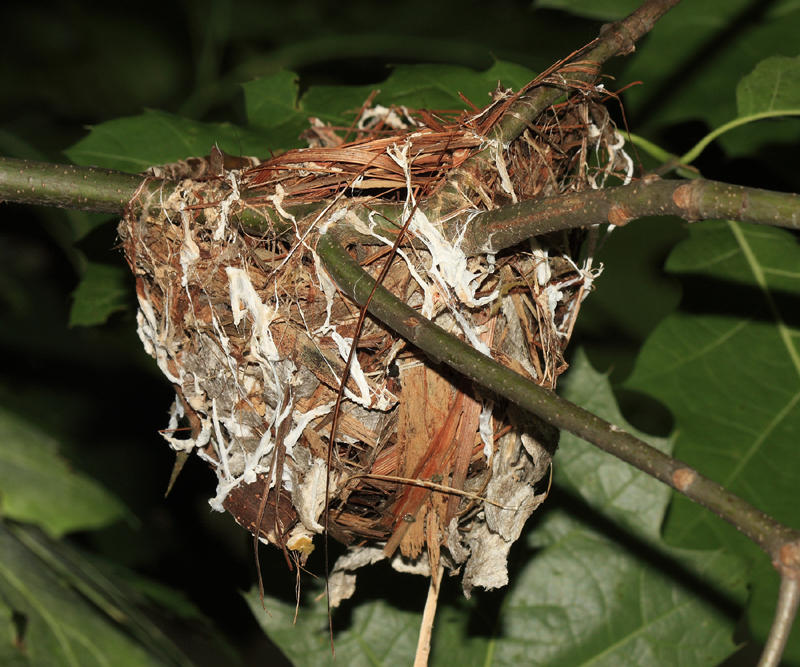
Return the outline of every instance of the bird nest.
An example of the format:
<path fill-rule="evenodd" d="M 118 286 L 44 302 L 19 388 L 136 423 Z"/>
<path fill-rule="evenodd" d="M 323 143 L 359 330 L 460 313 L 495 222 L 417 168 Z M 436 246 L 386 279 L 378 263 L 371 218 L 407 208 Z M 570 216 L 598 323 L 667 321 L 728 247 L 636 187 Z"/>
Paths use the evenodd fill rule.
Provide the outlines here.
<path fill-rule="evenodd" d="M 464 591 L 507 584 L 506 556 L 528 517 L 546 497 L 557 431 L 427 358 L 387 327 L 369 316 L 358 333 L 359 309 L 337 288 L 316 251 L 319 236 L 339 230 L 354 260 L 376 277 L 403 225 L 407 231 L 382 285 L 424 316 L 502 364 L 550 389 L 567 366 L 563 356 L 581 303 L 597 274 L 580 232 L 549 234 L 496 254 L 466 255 L 461 246 L 473 214 L 519 201 L 600 186 L 611 173 L 629 179 L 633 164 L 622 149 L 623 141 L 598 98 L 603 92 L 592 87 L 569 91 L 566 102 L 550 107 L 507 147 L 489 136 L 516 96 L 499 89 L 488 107 L 455 115 L 364 104 L 351 128 L 334 128 L 312 119 L 307 148 L 292 150 L 265 161 L 233 160 L 214 150 L 210 159 L 185 162 L 192 178 L 173 165 L 149 173 L 174 179 L 159 190 L 143 188 L 118 228 L 126 256 L 136 280 L 139 337 L 177 393 L 164 437 L 175 451 L 199 455 L 219 478 L 211 508 L 230 512 L 245 529 L 283 550 L 289 562 L 303 563 L 323 530 L 350 547 L 333 568 L 330 584 L 332 604 L 353 593 L 355 568 L 387 557 L 396 569 L 429 574 L 443 566 L 462 573 Z M 264 216 L 260 228 L 240 223 L 244 211 Z M 453 235 L 446 223 L 458 213 L 466 222 Z M 354 337 L 357 343 L 344 388 L 341 383 Z M 332 442 L 330 428 L 339 391 L 343 392 Z"/>

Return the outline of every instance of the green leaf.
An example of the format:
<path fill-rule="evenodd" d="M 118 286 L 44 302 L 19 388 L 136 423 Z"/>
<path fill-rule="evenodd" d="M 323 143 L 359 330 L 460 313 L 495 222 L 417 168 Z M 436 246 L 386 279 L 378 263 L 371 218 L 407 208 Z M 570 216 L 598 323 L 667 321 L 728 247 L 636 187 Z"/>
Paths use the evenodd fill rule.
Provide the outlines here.
<path fill-rule="evenodd" d="M 533 70 L 518 64 L 501 60 L 496 60 L 494 64 L 489 69 L 482 73 L 482 76 L 488 85 L 486 91 L 487 93 L 492 91 L 498 82 L 503 86 L 512 88 L 518 90 L 535 78 L 537 73 Z M 484 99 L 482 104 L 488 104 L 489 100 Z M 472 101 L 478 103 L 478 101 L 474 100 Z"/>
<path fill-rule="evenodd" d="M 0 655 L 14 656 L 17 664 L 34 666 L 57 665 L 83 667 L 115 665 L 135 667 L 164 664 L 140 644 L 128 636 L 98 608 L 89 603 L 70 585 L 65 585 L 63 572 L 57 573 L 19 538 L 25 536 L 25 531 L 12 530 L 4 523 L 0 522 L 0 628 L 13 612 L 18 623 L 11 627 L 13 634 L 3 635 Z M 172 658 L 181 656 L 173 647 Z M 177 664 L 188 664 L 185 658 Z"/>
<path fill-rule="evenodd" d="M 249 123 L 255 126 L 269 128 L 279 126 L 285 122 L 287 118 L 298 111 L 297 100 L 299 92 L 297 75 L 289 71 L 283 70 L 267 76 L 258 78 L 242 85 L 245 97 L 245 107 Z"/>
<path fill-rule="evenodd" d="M 76 289 L 72 295 L 73 301 L 70 313 L 69 326 L 93 326 L 105 323 L 112 313 L 125 309 L 128 305 L 128 298 L 131 292 L 127 273 L 122 266 L 101 264 L 93 262 L 88 262 L 84 273 Z"/>
<path fill-rule="evenodd" d="M 0 663 L 8 667 L 22 667 L 29 664 L 23 652 L 21 643 L 17 643 L 18 627 L 19 619 L 14 616 L 14 611 L 0 602 Z"/>
<path fill-rule="evenodd" d="M 681 309 L 664 320 L 644 345 L 629 385 L 661 400 L 673 413 L 678 433 L 675 455 L 788 526 L 800 526 L 800 506 L 794 501 L 800 482 L 800 469 L 797 465 L 797 434 L 800 430 L 800 360 L 797 300 L 800 296 L 800 249 L 793 235 L 783 230 L 760 227 L 749 227 L 733 222 L 706 222 L 691 227 L 690 238 L 676 247 L 666 268 L 684 276 L 684 299 Z M 675 545 L 719 548 L 751 558 L 764 559 L 764 555 L 732 527 L 677 495 L 664 528 L 665 537 Z M 756 598 L 766 600 L 762 587 L 774 590 L 777 575 L 766 570 L 753 583 Z M 795 636 L 790 651 L 800 656 L 800 637 Z M 773 615 L 767 611 L 761 619 L 761 633 Z"/>
<path fill-rule="evenodd" d="M 378 93 L 374 103 L 440 110 L 461 110 L 467 106 L 458 93 L 463 94 L 479 108 L 490 102 L 488 95 L 499 84 L 517 89 L 531 80 L 535 74 L 526 67 L 497 60 L 488 70 L 478 72 L 466 67 L 451 65 L 400 65 L 393 68 L 386 80 L 378 84 L 359 86 L 312 86 L 297 103 L 297 88 L 294 74 L 283 72 L 244 84 L 248 120 L 253 126 L 269 128 L 271 132 L 284 132 L 289 140 L 296 140 L 300 133 L 308 127 L 308 117 L 316 117 L 333 124 L 347 126 L 351 124 L 364 103 L 374 91 Z"/>
<path fill-rule="evenodd" d="M 742 79 L 737 88 L 737 97 L 738 117 L 718 127 L 703 138 L 690 150 L 680 158 L 682 163 L 689 164 L 713 141 L 730 131 L 744 125 L 773 118 L 773 125 L 769 127 L 761 127 L 756 131 L 752 128 L 748 128 L 751 134 L 750 140 L 757 142 L 785 140 L 793 133 L 800 135 L 800 124 L 796 120 L 787 124 L 774 124 L 774 119 L 789 116 L 800 116 L 800 58 L 771 57 L 758 64 L 753 72 Z M 776 127 L 779 132 L 772 132 Z"/>
<path fill-rule="evenodd" d="M 377 665 L 412 664 L 417 640 L 420 616 L 413 612 L 399 610 L 386 601 L 380 600 L 356 606 L 349 627 L 335 635 L 336 659 L 332 659 L 329 639 L 327 609 L 324 597 L 319 597 L 314 601 L 301 606 L 297 622 L 293 623 L 295 606 L 265 595 L 266 613 L 262 607 L 257 588 L 245 594 L 245 599 L 262 628 L 287 656 L 295 667 L 344 664 L 354 667 L 373 667 Z"/>
<path fill-rule="evenodd" d="M 21 545 L 50 572 L 57 577 L 72 590 L 94 605 L 95 610 L 134 637 L 152 654 L 171 664 L 188 664 L 189 660 L 173 642 L 163 627 L 164 610 L 195 623 L 196 630 L 202 632 L 210 643 L 224 652 L 231 651 L 210 626 L 208 620 L 181 593 L 139 575 L 119 565 L 108 563 L 99 558 L 71 546 L 64 541 L 57 541 L 30 527 L 12 526 L 7 529 Z"/>
<path fill-rule="evenodd" d="M 670 495 L 669 488 L 649 476 L 590 445 L 572 434 L 562 433 L 556 460 L 554 481 L 579 496 L 596 510 L 639 535 L 657 538 Z M 566 398 L 593 413 L 623 428 L 668 455 L 672 449 L 672 442 L 667 439 L 650 436 L 635 429 L 625 422 L 620 412 L 606 376 L 592 369 L 583 351 L 578 349 L 560 393 Z"/>
<path fill-rule="evenodd" d="M 652 32 L 637 46 L 637 51 L 616 81 L 621 85 L 636 81 L 644 82 L 627 90 L 624 99 L 628 120 L 634 130 L 647 136 L 669 124 L 699 119 L 705 121 L 710 128 L 718 127 L 736 117 L 737 111 L 734 91 L 741 77 L 752 69 L 768 54 L 796 55 L 796 36 L 800 30 L 800 6 L 793 0 L 756 5 L 748 0 L 706 0 L 701 3 L 680 3 L 659 20 Z M 767 140 L 789 140 L 797 135 L 795 130 L 787 130 L 779 135 L 772 124 L 760 124 L 742 132 L 727 133 L 719 139 L 723 146 L 731 155 L 743 155 Z"/>
<path fill-rule="evenodd" d="M 459 92 L 479 108 L 490 102 L 489 95 L 500 82 L 503 86 L 518 89 L 534 78 L 535 73 L 525 67 L 497 60 L 492 67 L 482 72 L 455 65 L 403 65 L 395 67 L 385 81 L 376 85 L 343 87 L 317 86 L 310 88 L 301 100 L 301 107 L 306 113 L 335 124 L 350 124 L 370 94 L 379 91 L 374 103 L 386 105 L 405 105 L 411 108 L 424 108 L 434 110 L 461 110 L 467 107 Z"/>
<path fill-rule="evenodd" d="M 309 127 L 308 115 L 301 110 L 298 104 L 299 91 L 296 73 L 283 70 L 243 84 L 246 114 L 250 125 L 267 133 L 269 137 L 268 149 L 276 152 L 301 145 L 300 134 Z M 263 157 L 269 153 L 262 150 L 258 155 Z M 343 92 L 349 89 L 343 88 Z"/>
<path fill-rule="evenodd" d="M 126 509 L 119 500 L 86 475 L 72 470 L 66 461 L 58 455 L 56 442 L 49 436 L 0 406 L 0 507 L 3 517 L 36 524 L 53 536 L 59 536 L 71 531 L 99 528 L 110 524 L 126 515 Z"/>
<path fill-rule="evenodd" d="M 549 513 L 534 535 L 533 545 L 542 549 L 520 573 L 504 602 L 502 617 L 502 633 L 494 639 L 492 665 L 518 665 L 526 662 L 547 665 L 700 665 L 718 664 L 733 651 L 733 618 L 717 606 L 712 586 L 703 581 L 703 577 L 719 571 L 741 583 L 741 566 L 721 551 L 706 552 L 693 563 L 692 574 L 682 581 L 680 561 L 648 555 L 640 544 L 627 545 L 609 537 L 592 525 L 603 522 L 590 514 L 579 520 L 573 512 L 554 511 Z"/>
<path fill-rule="evenodd" d="M 469 68 L 451 65 L 408 65 L 395 67 L 390 77 L 378 87 L 384 97 L 380 98 L 384 104 L 401 104 L 428 109 L 457 110 L 465 108 L 465 104 L 459 95 L 460 92 L 480 108 L 490 101 L 488 95 L 494 90 L 501 75 L 497 63 L 494 67 L 484 72 L 476 72 Z M 514 83 L 519 86 L 534 77 L 532 73 L 521 82 L 518 78 Z M 526 69 L 519 66 L 519 72 Z"/>
<path fill-rule="evenodd" d="M 504 594 L 498 618 L 485 617 L 480 600 L 450 602 L 440 607 L 434 630 L 432 665 L 506 665 L 533 664 L 570 666 L 579 664 L 696 665 L 717 664 L 735 649 L 732 639 L 737 601 L 743 596 L 743 570 L 741 562 L 721 551 L 668 550 L 657 536 L 670 491 L 654 479 L 570 436 L 564 436 L 555 463 L 557 486 L 536 526 L 529 534 L 509 590 Z M 336 635 L 337 658 L 354 665 L 410 664 L 421 617 L 378 600 L 355 604 L 350 625 Z M 266 615 L 255 590 L 245 596 L 263 628 L 296 665 L 328 664 L 330 651 L 325 632 L 327 623 L 324 599 L 300 607 L 297 625 L 293 627 L 294 606 L 268 597 Z M 592 370 L 582 355 L 577 356 L 563 394 L 624 427 L 606 378 Z M 716 586 L 735 593 L 725 600 L 714 593 Z M 655 440 L 653 444 L 668 451 L 667 440 Z"/>
<path fill-rule="evenodd" d="M 148 110 L 141 115 L 112 120 L 90 128 L 90 133 L 66 151 L 67 156 L 76 164 L 96 166 L 137 173 L 153 165 L 174 162 L 188 157 L 208 155 L 215 144 L 225 152 L 236 155 L 252 155 L 262 156 L 270 152 L 269 136 L 262 132 L 243 129 L 229 123 L 206 123 L 184 118 L 160 111 Z"/>
<path fill-rule="evenodd" d="M 754 70 L 740 81 L 736 90 L 738 116 L 746 116 L 769 111 L 800 111 L 800 55 L 795 58 L 776 56 L 761 61 Z"/>
<path fill-rule="evenodd" d="M 376 86 L 312 86 L 298 103 L 297 74 L 283 71 L 243 84 L 248 125 L 245 129 L 226 123 L 205 123 L 150 109 L 141 115 L 112 120 L 90 128 L 90 133 L 65 152 L 77 164 L 93 165 L 138 173 L 153 165 L 173 162 L 187 157 L 207 155 L 214 144 L 229 154 L 264 157 L 274 152 L 301 145 L 300 135 L 309 125 L 308 118 L 314 116 L 328 122 L 349 125 L 372 91 L 380 88 L 381 94 L 377 101 L 385 105 L 401 104 L 432 109 L 459 110 L 467 106 L 457 93 L 462 93 L 480 108 L 489 102 L 488 95 L 501 80 L 503 85 L 518 88 L 534 77 L 526 67 L 498 61 L 489 69 L 480 73 L 465 67 L 442 65 L 407 65 L 395 67 L 386 81 Z"/>
<path fill-rule="evenodd" d="M 515 582 L 504 602 L 504 635 L 497 639 L 498 664 L 511 664 L 525 654 L 535 656 L 544 664 L 663 664 L 696 665 L 716 664 L 733 651 L 733 619 L 713 602 L 715 587 L 722 587 L 732 594 L 725 604 L 734 606 L 743 594 L 743 563 L 719 550 L 693 551 L 668 548 L 658 537 L 670 492 L 664 485 L 574 436 L 563 433 L 554 464 L 555 498 L 567 493 L 582 500 L 567 504 L 568 512 L 560 510 L 548 515 L 542 525 L 530 534 L 530 544 L 540 549 Z M 671 442 L 639 433 L 622 420 L 606 377 L 592 370 L 581 351 L 577 353 L 561 392 L 566 398 L 635 434 L 669 454 Z M 625 529 L 629 537 L 623 538 L 606 524 L 608 520 Z"/>
<path fill-rule="evenodd" d="M 596 367 L 613 368 L 612 381 L 620 381 L 628 376 L 633 367 L 636 352 L 643 341 L 661 319 L 676 307 L 680 298 L 680 288 L 676 279 L 663 273 L 662 264 L 669 250 L 685 236 L 684 225 L 679 220 L 662 218 L 658 220 L 642 220 L 626 228 L 621 234 L 619 229 L 608 236 L 599 248 L 596 259 L 603 263 L 603 273 L 595 283 L 595 291 L 582 304 L 576 324 L 576 336 Z"/>

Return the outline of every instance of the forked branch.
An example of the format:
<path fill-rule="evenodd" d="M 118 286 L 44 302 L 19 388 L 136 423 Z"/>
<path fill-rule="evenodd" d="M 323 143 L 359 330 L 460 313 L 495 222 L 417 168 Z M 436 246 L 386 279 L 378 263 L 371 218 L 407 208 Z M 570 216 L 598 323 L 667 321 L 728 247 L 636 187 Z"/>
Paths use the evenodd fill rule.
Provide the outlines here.
<path fill-rule="evenodd" d="M 442 363 L 556 427 L 574 434 L 654 477 L 707 508 L 736 527 L 765 551 L 782 574 L 800 577 L 800 532 L 784 525 L 754 507 L 719 484 L 705 477 L 684 463 L 663 453 L 627 432 L 527 379 L 514 371 L 496 362 L 426 319 L 381 287 L 377 287 L 369 305 L 369 313 L 421 350 L 435 362 Z M 360 267 L 337 241 L 332 232 L 321 236 L 316 249 L 327 269 L 344 293 L 359 305 L 365 303 L 376 281 Z"/>
<path fill-rule="evenodd" d="M 506 145 L 517 137 L 547 108 L 564 94 L 564 85 L 592 84 L 599 74 L 601 65 L 611 58 L 620 55 L 627 55 L 635 51 L 635 44 L 652 29 L 656 22 L 668 11 L 678 4 L 681 0 L 648 0 L 623 20 L 603 26 L 598 37 L 585 47 L 549 68 L 516 95 L 509 108 L 504 110 L 502 119 L 495 127 L 491 137 Z M 560 69 L 550 86 L 539 85 L 548 80 L 550 74 Z"/>
<path fill-rule="evenodd" d="M 525 201 L 473 216 L 462 247 L 467 255 L 503 250 L 534 236 L 555 231 L 606 223 L 621 226 L 637 219 L 652 216 L 675 216 L 691 222 L 700 220 L 723 219 L 800 230 L 800 196 L 793 193 L 782 193 L 701 179 L 686 181 L 653 178 L 622 186 L 565 194 L 554 197 Z M 453 237 L 460 222 L 456 220 L 452 225 Z"/>

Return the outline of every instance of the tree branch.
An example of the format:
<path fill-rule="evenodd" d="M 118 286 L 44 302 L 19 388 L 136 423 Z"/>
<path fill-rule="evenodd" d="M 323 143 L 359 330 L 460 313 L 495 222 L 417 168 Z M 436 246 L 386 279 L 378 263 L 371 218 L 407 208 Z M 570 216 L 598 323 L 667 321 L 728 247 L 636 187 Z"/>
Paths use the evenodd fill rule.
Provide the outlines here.
<path fill-rule="evenodd" d="M 476 215 L 471 219 L 470 228 L 464 236 L 463 250 L 467 255 L 500 251 L 538 234 L 607 222 L 620 226 L 642 217 L 672 215 L 691 221 L 710 219 L 724 219 L 800 230 L 800 196 L 700 179 L 689 181 L 656 179 L 637 182 L 630 185 L 561 195 L 544 199 L 529 200 Z M 452 239 L 463 221 L 457 220 L 449 224 L 449 234 Z"/>
<path fill-rule="evenodd" d="M 641 217 L 671 215 L 691 221 L 706 219 L 726 219 L 800 230 L 800 196 L 700 179 L 690 181 L 670 180 L 644 180 L 630 185 L 561 195 L 545 199 L 529 200 L 472 216 L 460 247 L 468 255 L 496 252 L 535 236 L 554 231 L 608 222 L 621 226 Z M 122 215 L 126 207 L 142 185 L 144 176 L 97 168 L 44 163 L 0 157 L 0 200 Z M 258 233 L 288 231 L 290 224 L 270 208 L 249 206 L 245 199 L 236 215 L 243 228 Z M 402 208 L 391 203 L 377 206 L 384 216 L 367 217 L 376 207 L 354 207 L 354 212 L 365 225 L 399 218 Z M 445 230 L 449 238 L 457 238 L 467 221 L 465 214 L 449 220 Z M 321 208 L 321 204 L 287 207 L 296 216 L 310 215 Z M 153 179 L 145 185 L 147 191 L 155 192 L 178 184 Z M 371 243 L 376 241 L 345 227 L 349 240 Z M 399 229 L 385 221 L 379 231 L 390 236 Z"/>
<path fill-rule="evenodd" d="M 423 317 L 382 287 L 377 287 L 369 306 L 370 313 L 438 363 L 442 363 L 553 425 L 576 435 L 654 477 L 702 505 L 733 525 L 764 550 L 781 570 L 800 576 L 800 560 L 797 556 L 797 547 L 800 543 L 800 532 L 785 526 L 752 506 L 717 483 L 703 476 L 683 462 L 668 456 L 632 435 L 492 360 Z M 336 232 L 320 236 L 317 251 L 327 270 L 345 294 L 359 305 L 365 302 L 376 281 L 355 262 L 334 237 Z"/>
<path fill-rule="evenodd" d="M 113 214 L 119 216 L 123 215 L 127 206 L 132 203 L 138 194 L 150 194 L 179 186 L 176 182 L 152 178 L 146 180 L 145 174 L 135 174 L 93 167 L 47 163 L 4 157 L 0 157 L 0 202 L 4 201 Z M 284 218 L 268 207 L 248 207 L 245 202 L 238 214 L 239 223 L 245 228 L 256 230 L 260 233 L 288 231 L 291 227 Z M 286 208 L 299 218 L 324 207 L 324 203 L 319 205 L 303 205 Z"/>
<path fill-rule="evenodd" d="M 143 182 L 143 176 L 99 168 L 47 163 L 0 157 L 0 201 L 6 201 L 121 215 Z M 154 183 L 154 187 L 162 186 L 162 182 Z"/>
<path fill-rule="evenodd" d="M 579 64 L 584 67 L 569 69 L 569 83 L 593 83 L 599 74 L 601 65 L 616 55 L 627 55 L 635 51 L 635 43 L 650 31 L 658 20 L 668 11 L 680 2 L 680 0 L 648 0 L 623 20 L 602 26 L 599 36 L 587 46 L 549 69 L 522 91 L 492 131 L 490 138 L 498 140 L 505 146 L 515 139 L 546 109 L 565 93 L 562 86 L 541 85 L 543 78 L 571 63 Z"/>

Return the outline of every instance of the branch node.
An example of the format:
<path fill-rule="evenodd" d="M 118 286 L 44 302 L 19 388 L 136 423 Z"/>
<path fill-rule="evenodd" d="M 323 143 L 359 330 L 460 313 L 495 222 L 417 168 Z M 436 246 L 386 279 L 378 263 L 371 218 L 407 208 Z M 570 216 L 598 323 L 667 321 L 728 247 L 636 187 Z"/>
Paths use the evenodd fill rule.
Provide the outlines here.
<path fill-rule="evenodd" d="M 676 188 L 672 195 L 672 199 L 675 205 L 683 211 L 686 219 L 691 222 L 701 219 L 699 207 L 700 194 L 697 187 L 692 183 L 687 183 Z"/>
<path fill-rule="evenodd" d="M 636 215 L 627 206 L 615 203 L 611 205 L 608 212 L 607 219 L 610 224 L 617 226 L 624 226 L 636 218 Z"/>
<path fill-rule="evenodd" d="M 693 484 L 697 477 L 697 472 L 690 468 L 679 468 L 672 474 L 672 481 L 675 489 L 683 493 L 685 493 L 689 487 Z"/>
<path fill-rule="evenodd" d="M 785 544 L 780 547 L 779 552 L 778 562 L 775 564 L 782 576 L 791 577 L 800 581 L 800 540 L 795 540 Z"/>

